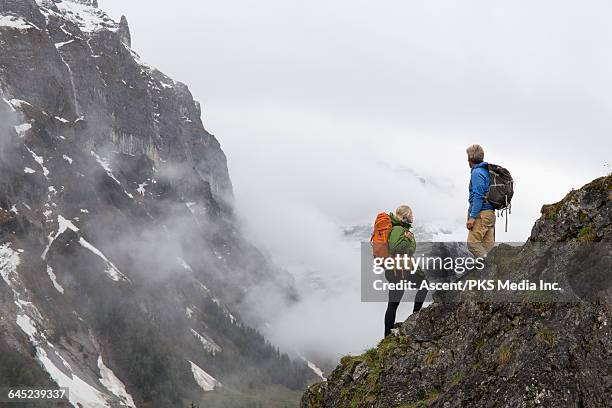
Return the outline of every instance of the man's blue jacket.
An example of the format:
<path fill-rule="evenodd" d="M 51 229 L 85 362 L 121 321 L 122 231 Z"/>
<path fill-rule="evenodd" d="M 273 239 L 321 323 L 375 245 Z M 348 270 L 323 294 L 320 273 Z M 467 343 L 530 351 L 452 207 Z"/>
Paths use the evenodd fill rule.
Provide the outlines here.
<path fill-rule="evenodd" d="M 489 202 L 485 201 L 485 196 L 489 189 L 490 177 L 488 170 L 488 162 L 482 162 L 471 168 L 471 176 L 469 190 L 469 217 L 475 219 L 482 210 L 493 210 L 494 208 Z"/>

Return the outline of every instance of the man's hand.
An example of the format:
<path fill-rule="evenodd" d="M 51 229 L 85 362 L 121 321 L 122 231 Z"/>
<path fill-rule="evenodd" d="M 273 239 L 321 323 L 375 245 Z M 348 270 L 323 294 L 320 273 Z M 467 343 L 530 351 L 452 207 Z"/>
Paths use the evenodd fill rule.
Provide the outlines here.
<path fill-rule="evenodd" d="M 469 231 L 470 230 L 474 227 L 474 224 L 476 220 L 473 218 L 469 218 L 466 223 L 466 227 Z"/>

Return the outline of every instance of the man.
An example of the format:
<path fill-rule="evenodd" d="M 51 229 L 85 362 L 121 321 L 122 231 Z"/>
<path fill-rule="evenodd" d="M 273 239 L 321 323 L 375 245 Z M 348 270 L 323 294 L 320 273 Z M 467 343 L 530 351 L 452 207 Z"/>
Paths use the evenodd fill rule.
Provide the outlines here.
<path fill-rule="evenodd" d="M 468 231 L 468 236 L 467 241 L 470 252 L 476 257 L 485 257 L 488 252 L 493 248 L 495 240 L 495 224 L 496 218 L 494 208 L 486 199 L 486 195 L 489 189 L 490 177 L 488 169 L 488 163 L 484 161 L 484 149 L 479 145 L 475 144 L 466 149 L 468 159 L 468 163 L 471 169 L 471 175 L 469 189 L 469 201 L 468 218 L 466 224 Z"/>

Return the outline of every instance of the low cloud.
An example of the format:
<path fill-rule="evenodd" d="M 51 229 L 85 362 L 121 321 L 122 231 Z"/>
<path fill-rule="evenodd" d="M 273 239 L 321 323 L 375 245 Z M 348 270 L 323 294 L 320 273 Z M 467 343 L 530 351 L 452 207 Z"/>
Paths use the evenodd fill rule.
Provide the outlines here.
<path fill-rule="evenodd" d="M 203 101 L 204 123 L 219 139 L 228 157 L 242 228 L 283 267 L 293 272 L 301 283 L 312 275 L 344 283 L 344 290 L 334 298 L 302 284 L 302 302 L 281 310 L 261 292 L 246 300 L 257 306 L 262 315 L 272 318 L 267 334 L 286 348 L 325 349 L 330 356 L 358 351 L 381 337 L 383 305 L 358 303 L 356 285 L 359 280 L 358 257 L 341 233 L 345 226 L 370 224 L 377 213 L 407 202 L 414 208 L 417 224 L 450 231 L 448 240 L 464 240 L 469 175 L 464 148 L 476 142 L 485 146 L 487 159 L 510 169 L 517 183 L 508 234 L 498 228 L 498 240 L 521 241 L 526 239 L 543 203 L 557 202 L 567 191 L 609 171 L 610 97 L 610 2 L 593 1 L 577 15 L 574 1 L 508 2 L 502 6 L 485 1 L 400 2 L 315 1 L 302 5 L 273 0 L 249 9 L 227 2 L 178 0 L 170 11 L 164 2 L 152 2 L 145 8 L 138 2 L 106 0 L 103 5 L 116 15 L 129 15 L 135 47 L 148 62 L 189 84 L 196 98 Z M 205 52 L 193 53 L 193 42 L 201 44 Z"/>

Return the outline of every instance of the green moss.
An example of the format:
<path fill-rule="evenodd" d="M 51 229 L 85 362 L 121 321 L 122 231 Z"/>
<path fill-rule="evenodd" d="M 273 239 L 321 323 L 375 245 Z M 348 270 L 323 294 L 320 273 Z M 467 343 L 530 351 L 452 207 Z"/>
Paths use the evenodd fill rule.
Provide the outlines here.
<path fill-rule="evenodd" d="M 362 355 L 356 356 L 344 356 L 341 360 L 342 367 L 339 376 L 352 375 L 358 365 L 364 362 L 368 365 L 368 371 L 364 378 L 352 386 L 346 386 L 341 389 L 339 402 L 340 406 L 348 408 L 354 408 L 373 403 L 377 400 L 380 392 L 380 378 L 385 359 L 395 355 L 406 352 L 409 340 L 406 336 L 388 336 L 380 341 L 376 348 L 372 348 L 365 351 Z"/>
<path fill-rule="evenodd" d="M 343 394 L 346 389 L 343 389 L 341 393 L 341 406 L 349 408 L 355 408 L 363 405 L 364 403 L 373 402 L 377 399 L 380 389 L 378 382 L 380 371 L 370 371 L 366 379 L 365 383 L 361 383 L 357 385 L 349 392 Z"/>
<path fill-rule="evenodd" d="M 340 394 L 340 402 L 342 407 L 353 408 L 361 406 L 365 403 L 372 403 L 377 400 L 380 390 L 380 377 L 384 359 L 399 350 L 405 350 L 409 340 L 405 337 L 388 336 L 380 342 L 377 347 L 366 350 L 361 356 L 346 356 L 341 359 L 341 363 L 344 367 L 342 372 L 346 374 L 352 374 L 356 367 L 364 361 L 368 366 L 368 372 L 365 377 L 352 387 L 347 387 L 343 388 Z"/>
<path fill-rule="evenodd" d="M 563 205 L 575 198 L 576 190 L 572 190 L 560 201 L 556 203 L 543 206 L 541 210 L 543 217 L 547 220 L 551 220 L 556 221 L 559 217 L 560 211 Z M 612 189 L 612 175 L 608 175 L 594 180 L 581 188 L 580 190 L 594 190 L 604 194 L 609 193 Z M 582 222 L 586 219 L 586 214 L 582 215 L 579 212 L 579 217 L 584 217 L 579 220 Z"/>
<path fill-rule="evenodd" d="M 320 408 L 323 406 L 323 402 L 320 388 L 322 383 L 318 383 L 313 385 L 309 388 L 309 395 L 308 393 L 310 405 L 311 408 Z"/>
<path fill-rule="evenodd" d="M 369 348 L 364 354 L 365 360 L 368 361 L 373 361 L 377 359 L 377 356 L 378 352 L 376 348 Z"/>
<path fill-rule="evenodd" d="M 556 339 L 556 335 L 555 332 L 549 329 L 545 328 L 544 328 L 540 330 L 539 330 L 536 335 L 536 339 L 549 347 L 553 347 Z"/>
<path fill-rule="evenodd" d="M 441 393 L 440 389 L 433 389 L 427 393 L 425 399 L 399 405 L 395 408 L 425 408 L 431 405 L 440 397 Z"/>
<path fill-rule="evenodd" d="M 348 356 L 343 356 L 340 360 L 340 364 L 344 366 L 348 365 L 355 357 L 350 355 L 346 355 Z"/>
<path fill-rule="evenodd" d="M 486 339 L 484 337 L 477 339 L 474 343 L 474 347 L 476 350 L 480 350 L 485 344 L 486 343 Z"/>
<path fill-rule="evenodd" d="M 579 232 L 579 236 L 584 236 L 590 234 L 592 231 L 592 225 L 590 224 L 583 226 Z"/>
<path fill-rule="evenodd" d="M 421 400 L 411 403 L 403 404 L 396 407 L 397 408 L 426 408 L 428 404 L 427 403 L 425 400 Z"/>
<path fill-rule="evenodd" d="M 594 241 L 595 237 L 595 234 L 591 224 L 587 224 L 581 228 L 578 234 L 578 241 L 585 242 L 590 242 Z"/>
<path fill-rule="evenodd" d="M 405 351 L 409 340 L 404 336 L 388 336 L 380 341 L 376 348 L 369 349 L 361 356 L 363 361 L 367 362 L 369 369 L 368 375 L 362 385 L 358 386 L 351 402 L 351 407 L 370 400 L 375 401 L 376 397 L 380 390 L 380 386 L 379 382 L 384 359 L 399 351 Z"/>
<path fill-rule="evenodd" d="M 527 291 L 523 292 L 522 297 L 524 302 L 528 303 L 530 307 L 534 309 L 538 309 L 542 310 L 551 307 L 555 299 L 553 293 L 549 291 L 538 290 L 534 291 Z"/>
<path fill-rule="evenodd" d="M 360 363 L 363 361 L 363 356 L 352 356 L 348 355 L 350 356 L 346 356 L 341 359 L 341 364 L 343 367 L 343 372 L 350 372 L 354 371 L 355 367 Z"/>
<path fill-rule="evenodd" d="M 465 376 L 466 375 L 462 372 L 456 372 L 451 378 L 451 382 L 450 380 L 451 385 L 455 385 L 459 383 Z"/>
<path fill-rule="evenodd" d="M 441 391 L 438 389 L 434 389 L 427 393 L 426 399 L 425 401 L 429 404 L 430 404 L 438 399 L 441 394 Z"/>
<path fill-rule="evenodd" d="M 602 192 L 612 191 L 612 174 L 609 174 L 609 175 L 596 179 L 585 186 L 584 185 L 583 189 L 589 188 L 590 189 L 594 189 L 599 191 Z"/>
<path fill-rule="evenodd" d="M 387 355 L 391 352 L 397 350 L 398 348 L 406 350 L 408 345 L 409 341 L 408 337 L 404 336 L 388 336 L 380 341 L 377 347 L 378 351 L 383 355 Z"/>
<path fill-rule="evenodd" d="M 511 350 L 509 346 L 503 345 L 498 351 L 498 356 L 497 360 L 499 365 L 504 365 L 511 361 L 512 355 L 512 354 Z"/>
<path fill-rule="evenodd" d="M 572 200 L 575 195 L 577 190 L 571 190 L 563 199 L 556 203 L 552 204 L 544 205 L 541 210 L 541 212 L 545 219 L 555 221 L 559 218 L 559 214 L 563 205 Z"/>
<path fill-rule="evenodd" d="M 564 201 L 560 201 L 560 202 L 553 204 L 548 205 L 544 205 L 541 210 L 541 212 L 544 217 L 544 219 L 549 220 L 556 221 L 559 217 L 559 212 L 562 206 L 563 202 Z"/>

